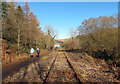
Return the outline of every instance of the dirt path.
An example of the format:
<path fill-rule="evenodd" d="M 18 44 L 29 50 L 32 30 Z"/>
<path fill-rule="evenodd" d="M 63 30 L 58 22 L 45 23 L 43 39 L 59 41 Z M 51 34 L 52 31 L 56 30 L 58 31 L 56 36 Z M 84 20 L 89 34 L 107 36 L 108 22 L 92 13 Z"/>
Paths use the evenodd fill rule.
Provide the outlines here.
<path fill-rule="evenodd" d="M 31 63 L 37 61 L 45 55 L 50 53 L 52 52 L 45 52 L 47 53 L 42 53 L 40 58 L 34 57 L 30 57 L 23 59 L 17 61 L 12 63 L 8 64 L 2 66 L 2 79 L 3 79 L 9 75 L 10 75 L 16 72 L 21 68 L 26 66 Z"/>

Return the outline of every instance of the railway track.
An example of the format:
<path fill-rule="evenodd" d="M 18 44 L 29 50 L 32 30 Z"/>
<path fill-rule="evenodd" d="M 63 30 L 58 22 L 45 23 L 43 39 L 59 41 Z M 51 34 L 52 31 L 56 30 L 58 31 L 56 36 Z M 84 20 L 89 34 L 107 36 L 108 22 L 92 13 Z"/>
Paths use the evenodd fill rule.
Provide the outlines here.
<path fill-rule="evenodd" d="M 54 59 L 48 72 L 45 78 L 45 80 L 43 80 L 43 84 L 45 84 L 47 79 L 48 79 L 50 73 L 52 68 L 53 67 L 55 62 L 58 55 L 59 54 L 57 54 Z"/>
<path fill-rule="evenodd" d="M 69 65 L 73 71 L 74 73 L 75 78 L 76 76 L 76 80 L 78 80 L 78 83 L 82 83 L 79 77 L 78 76 L 78 75 L 75 70 L 73 66 L 71 64 L 69 60 L 67 55 L 65 54 L 67 53 L 64 53 L 67 61 Z"/>
<path fill-rule="evenodd" d="M 51 80 L 54 80 L 54 81 L 52 81 L 52 82 L 62 82 L 58 80 L 60 76 L 60 74 L 57 74 L 59 77 L 57 77 L 57 80 L 54 80 L 54 78 L 56 78 L 56 77 L 53 77 L 52 75 L 56 74 L 57 70 L 56 69 L 58 68 L 56 66 L 58 65 L 54 63 L 57 63 L 58 59 L 61 62 L 62 66 L 64 66 L 60 60 L 62 58 L 65 60 L 64 62 L 66 62 L 67 65 L 67 67 L 69 70 L 70 71 L 70 76 L 72 72 L 72 76 L 74 77 L 73 79 L 75 79 L 75 82 L 80 84 L 80 83 L 83 83 L 80 81 L 80 78 L 78 77 L 77 73 L 75 72 L 74 67 L 71 64 L 70 60 L 68 59 L 68 57 L 65 52 L 62 52 L 62 55 L 61 54 L 57 54 L 57 56 L 55 58 L 44 81 L 43 84 L 49 83 L 48 82 L 51 82 Z M 63 72 L 65 73 L 65 71 L 64 70 L 60 70 L 61 73 Z M 69 80 L 68 81 L 64 81 L 64 82 L 69 82 Z M 56 70 L 56 72 L 53 71 Z M 65 74 L 64 76 L 66 76 Z M 53 73 L 53 74 L 50 74 Z M 59 53 L 59 52 L 58 52 Z M 60 56 L 61 55 L 61 56 Z M 62 60 L 63 61 L 63 60 Z M 52 77 L 51 77 L 52 76 Z M 52 78 L 52 79 L 51 79 Z M 71 82 L 71 81 L 70 82 Z"/>

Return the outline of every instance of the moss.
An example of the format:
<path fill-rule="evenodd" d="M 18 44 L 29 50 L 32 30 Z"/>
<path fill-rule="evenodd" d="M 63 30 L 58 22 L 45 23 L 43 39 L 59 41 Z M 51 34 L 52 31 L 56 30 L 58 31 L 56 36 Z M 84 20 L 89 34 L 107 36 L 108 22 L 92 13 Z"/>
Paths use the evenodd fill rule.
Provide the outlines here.
<path fill-rule="evenodd" d="M 81 77 L 85 78 L 87 75 L 83 73 L 84 74 L 80 74 Z"/>
<path fill-rule="evenodd" d="M 49 57 L 45 56 L 40 59 L 49 59 L 47 58 Z"/>

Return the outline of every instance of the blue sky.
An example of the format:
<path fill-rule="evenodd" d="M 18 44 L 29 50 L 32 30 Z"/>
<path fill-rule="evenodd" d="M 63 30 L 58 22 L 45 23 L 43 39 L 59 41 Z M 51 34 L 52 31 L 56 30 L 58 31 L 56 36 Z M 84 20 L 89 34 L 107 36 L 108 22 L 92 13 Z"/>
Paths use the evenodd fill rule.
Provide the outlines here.
<path fill-rule="evenodd" d="M 108 16 L 112 15 L 117 14 L 118 10 L 118 3 L 116 2 L 29 2 L 31 10 L 36 14 L 39 21 L 40 21 L 40 25 L 44 30 L 45 25 L 49 24 L 53 26 L 53 27 L 58 33 L 58 37 L 56 38 L 61 39 L 67 38 L 69 37 L 68 32 L 69 34 L 69 29 L 72 28 L 76 29 L 81 23 L 83 20 L 88 19 L 91 17 Z"/>

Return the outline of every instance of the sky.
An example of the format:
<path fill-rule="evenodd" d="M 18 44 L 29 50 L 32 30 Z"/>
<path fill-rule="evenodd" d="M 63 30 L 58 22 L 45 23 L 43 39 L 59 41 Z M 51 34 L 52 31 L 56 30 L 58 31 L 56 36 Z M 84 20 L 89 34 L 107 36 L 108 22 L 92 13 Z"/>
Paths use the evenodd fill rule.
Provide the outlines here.
<path fill-rule="evenodd" d="M 37 17 L 40 23 L 40 27 L 41 26 L 43 30 L 47 24 L 53 25 L 52 26 L 58 33 L 57 39 L 62 39 L 69 38 L 69 31 L 71 28 L 76 29 L 85 19 L 89 19 L 91 17 L 108 16 L 110 16 L 118 13 L 118 3 L 116 2 L 29 2 L 30 8 L 34 13 Z"/>

